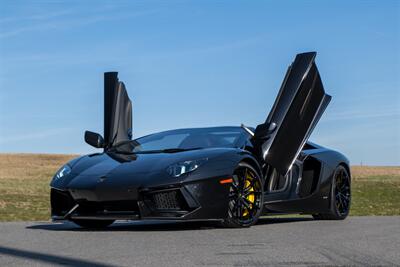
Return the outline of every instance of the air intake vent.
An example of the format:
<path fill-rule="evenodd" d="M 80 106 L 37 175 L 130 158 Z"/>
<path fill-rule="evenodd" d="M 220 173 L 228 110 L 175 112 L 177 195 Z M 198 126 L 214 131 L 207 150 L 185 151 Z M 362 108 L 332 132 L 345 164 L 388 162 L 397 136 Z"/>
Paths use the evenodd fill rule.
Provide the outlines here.
<path fill-rule="evenodd" d="M 51 202 L 52 208 L 51 206 L 52 215 L 59 216 L 64 216 L 68 211 L 72 209 L 72 207 L 76 204 L 69 193 L 65 191 L 63 191 L 57 190 L 52 188 L 50 194 Z"/>
<path fill-rule="evenodd" d="M 179 198 L 177 190 L 172 190 L 174 191 L 171 191 L 155 193 L 152 195 L 153 201 L 156 209 L 163 210 L 178 210 L 182 208 L 180 204 Z"/>
<path fill-rule="evenodd" d="M 302 198 L 306 197 L 314 193 L 318 186 L 321 167 L 321 163 L 317 160 L 311 157 L 310 157 L 305 160 L 305 161 L 303 165 L 303 169 L 301 182 L 298 191 L 299 196 Z"/>

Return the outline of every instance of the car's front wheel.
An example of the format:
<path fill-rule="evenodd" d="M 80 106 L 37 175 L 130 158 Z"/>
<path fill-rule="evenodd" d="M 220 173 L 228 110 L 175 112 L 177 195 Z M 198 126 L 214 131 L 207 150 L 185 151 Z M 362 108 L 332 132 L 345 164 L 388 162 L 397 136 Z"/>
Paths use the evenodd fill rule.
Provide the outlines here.
<path fill-rule="evenodd" d="M 98 229 L 105 228 L 112 224 L 115 221 L 113 220 L 94 220 L 80 219 L 76 219 L 71 221 L 84 228 L 94 229 Z"/>
<path fill-rule="evenodd" d="M 263 185 L 262 180 L 257 171 L 250 165 L 246 163 L 240 163 L 233 176 L 229 193 L 228 216 L 223 222 L 223 226 L 228 227 L 248 227 L 256 223 L 261 213 L 263 206 Z"/>
<path fill-rule="evenodd" d="M 351 179 L 349 174 L 345 167 L 340 164 L 336 169 L 334 175 L 331 188 L 331 212 L 324 214 L 313 214 L 314 219 L 327 220 L 341 220 L 345 219 L 348 215 L 350 210 L 351 198 Z"/>

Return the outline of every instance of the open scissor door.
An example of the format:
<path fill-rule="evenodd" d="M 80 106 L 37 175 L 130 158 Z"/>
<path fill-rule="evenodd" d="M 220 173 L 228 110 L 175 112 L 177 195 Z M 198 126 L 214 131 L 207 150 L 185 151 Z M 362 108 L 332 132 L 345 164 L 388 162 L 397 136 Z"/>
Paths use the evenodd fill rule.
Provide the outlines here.
<path fill-rule="evenodd" d="M 257 126 L 254 135 L 254 142 L 261 158 L 269 166 L 274 167 L 281 175 L 286 175 L 299 154 L 301 150 L 320 118 L 330 101 L 331 97 L 325 93 L 322 83 L 315 61 L 316 52 L 298 54 L 288 70 L 272 109 L 264 123 Z"/>
<path fill-rule="evenodd" d="M 118 72 L 108 72 L 104 74 L 104 135 L 105 147 L 109 148 L 122 141 L 132 140 L 132 104 L 123 83 L 118 80 Z"/>

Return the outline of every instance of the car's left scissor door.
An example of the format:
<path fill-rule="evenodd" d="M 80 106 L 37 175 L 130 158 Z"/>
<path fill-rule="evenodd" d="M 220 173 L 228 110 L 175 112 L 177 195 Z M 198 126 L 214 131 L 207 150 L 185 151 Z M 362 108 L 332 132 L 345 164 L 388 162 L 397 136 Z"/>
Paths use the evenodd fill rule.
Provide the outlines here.
<path fill-rule="evenodd" d="M 104 138 L 107 149 L 118 143 L 124 141 L 131 140 L 132 136 L 132 104 L 127 93 L 124 83 L 119 81 L 117 76 L 118 72 L 108 72 L 104 74 Z"/>

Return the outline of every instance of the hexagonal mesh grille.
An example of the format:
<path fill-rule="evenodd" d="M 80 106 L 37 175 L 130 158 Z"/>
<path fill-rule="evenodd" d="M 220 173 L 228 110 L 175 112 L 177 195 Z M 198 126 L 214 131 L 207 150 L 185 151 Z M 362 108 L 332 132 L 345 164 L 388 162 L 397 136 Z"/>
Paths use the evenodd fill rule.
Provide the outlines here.
<path fill-rule="evenodd" d="M 180 209 L 181 207 L 179 204 L 177 191 L 176 190 L 172 191 L 155 193 L 153 195 L 153 200 L 156 208 L 159 209 Z"/>

